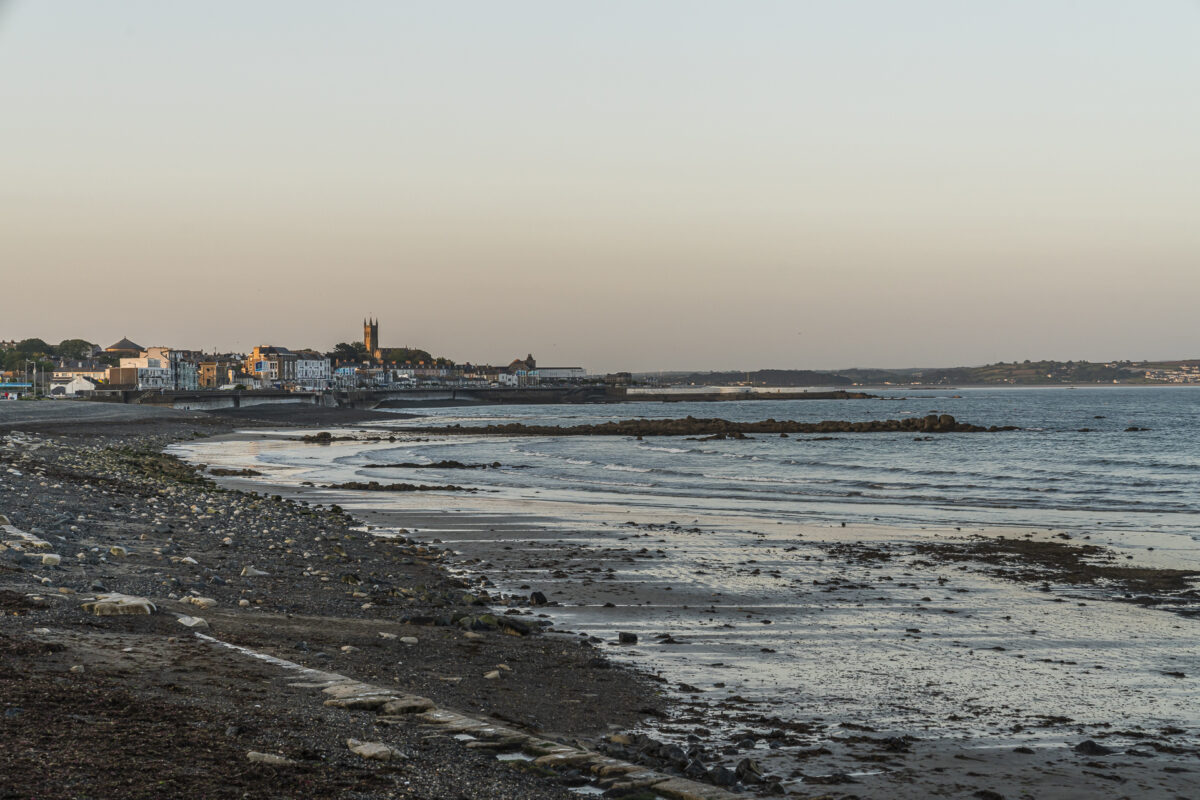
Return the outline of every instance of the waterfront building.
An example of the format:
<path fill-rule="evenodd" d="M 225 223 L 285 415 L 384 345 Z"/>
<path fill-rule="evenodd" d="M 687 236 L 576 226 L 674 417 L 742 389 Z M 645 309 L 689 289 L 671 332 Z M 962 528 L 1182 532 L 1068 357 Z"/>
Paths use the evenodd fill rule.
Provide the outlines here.
<path fill-rule="evenodd" d="M 244 373 L 245 356 L 238 354 L 223 354 L 210 356 L 199 361 L 197 365 L 197 380 L 200 389 L 217 389 L 228 385 L 232 386 L 243 382 L 235 379 Z"/>
<path fill-rule="evenodd" d="M 297 355 L 286 348 L 268 345 L 259 345 L 246 358 L 245 366 L 246 372 L 253 375 L 266 386 L 281 386 L 294 383 L 296 379 Z"/>
<path fill-rule="evenodd" d="M 551 382 L 555 383 L 570 382 L 578 382 L 587 378 L 587 371 L 581 367 L 538 367 L 535 371 L 538 383 Z"/>
<path fill-rule="evenodd" d="M 500 377 L 499 382 L 506 386 L 523 386 L 535 382 L 532 377 L 536 367 L 536 361 L 531 354 L 527 354 L 526 359 L 516 359 L 511 362 Z"/>
<path fill-rule="evenodd" d="M 198 364 L 202 354 L 193 351 L 177 350 L 161 346 L 148 348 L 144 353 L 145 356 L 157 359 L 170 370 L 170 388 L 183 391 L 194 391 L 199 389 Z"/>
<path fill-rule="evenodd" d="M 159 359 L 146 356 L 135 358 L 121 358 L 120 367 L 108 369 L 107 382 L 114 387 L 148 390 L 158 389 L 163 390 L 173 388 L 170 367 Z"/>
<path fill-rule="evenodd" d="M 74 396 L 84 393 L 95 391 L 100 385 L 98 380 L 84 375 L 79 375 L 69 378 L 54 378 L 51 383 L 50 396 Z"/>
<path fill-rule="evenodd" d="M 53 370 L 52 377 L 54 381 L 63 380 L 68 381 L 77 377 L 86 377 L 99 382 L 107 379 L 108 364 L 90 360 L 64 360 L 59 361 Z"/>
<path fill-rule="evenodd" d="M 326 390 L 332 385 L 332 373 L 330 360 L 323 355 L 311 350 L 304 350 L 296 352 L 295 379 L 295 384 L 297 388 L 313 390 Z"/>

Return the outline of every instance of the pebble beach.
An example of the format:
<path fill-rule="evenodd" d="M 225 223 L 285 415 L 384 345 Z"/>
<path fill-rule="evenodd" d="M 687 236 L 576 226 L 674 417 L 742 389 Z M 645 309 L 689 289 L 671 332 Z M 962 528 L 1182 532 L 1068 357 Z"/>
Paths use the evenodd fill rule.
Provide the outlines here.
<path fill-rule="evenodd" d="M 17 797 L 83 796 L 146 797 L 203 786 L 208 796 L 579 797 L 581 792 L 634 797 L 1189 797 L 1195 793 L 1195 729 L 1164 724 L 1154 729 L 1093 715 L 1058 715 L 1064 688 L 1094 682 L 1105 668 L 1030 650 L 1030 634 L 978 637 L 995 602 L 1021 607 L 1050 569 L 1072 570 L 1074 543 L 1039 538 L 1017 553 L 976 552 L 977 540 L 960 534 L 925 550 L 885 529 L 792 529 L 760 542 L 752 564 L 708 565 L 728 597 L 719 602 L 682 578 L 698 539 L 721 534 L 715 519 L 698 528 L 643 513 L 615 532 L 605 518 L 539 516 L 456 492 L 406 492 L 404 510 L 380 511 L 377 491 L 321 490 L 267 477 L 240 458 L 204 463 L 174 454 L 236 452 L 240 442 L 271 442 L 293 419 L 280 408 L 229 416 L 46 402 L 10 405 L 27 416 L 1 423 L 0 506 L 12 543 L 0 556 L 6 671 L 6 724 L 32 746 L 5 755 Z M 712 641 L 739 623 L 810 645 L 812 680 L 846 679 L 830 660 L 867 664 L 880 646 L 852 620 L 870 603 L 876 626 L 897 624 L 899 637 L 885 646 L 908 659 L 877 679 L 894 704 L 914 701 L 908 667 L 940 664 L 949 638 L 970 641 L 971 666 L 924 696 L 924 729 L 879 712 L 878 697 L 813 691 L 798 711 L 793 687 L 739 684 L 736 658 L 714 682 Z M 754 584 L 810 564 L 827 617 L 819 626 L 755 602 Z M 1027 691 L 1018 710 L 978 701 L 963 717 L 947 699 L 998 676 Z M 1071 605 L 1106 626 L 1147 608 L 1076 598 Z M 379 419 L 356 411 L 337 432 L 349 440 L 380 438 Z M 97 615 L 95 602 L 116 595 L 145 600 L 153 613 Z M 1163 660 L 1163 691 L 1185 691 L 1193 666 Z M 294 425 L 337 425 L 337 412 L 296 408 Z M 1169 611 L 1151 610 L 1165 640 L 1191 619 Z M 929 607 L 886 615 L 880 589 Z M 767 662 L 774 647 L 757 632 L 744 664 Z M 959 733 L 980 728 L 981 718 L 997 734 L 988 741 Z M 1026 579 L 997 573 L 1024 562 Z M 95 749 L 97 719 L 110 735 Z M 211 794 L 214 775 L 229 794 Z"/>

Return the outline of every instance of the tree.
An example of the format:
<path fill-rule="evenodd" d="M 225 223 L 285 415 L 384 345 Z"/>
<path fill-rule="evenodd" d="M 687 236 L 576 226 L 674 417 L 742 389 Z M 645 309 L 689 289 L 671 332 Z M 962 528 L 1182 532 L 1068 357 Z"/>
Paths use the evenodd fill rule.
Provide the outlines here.
<path fill-rule="evenodd" d="M 369 355 L 366 351 L 365 345 L 360 342 L 349 343 L 344 342 L 336 344 L 331 351 L 325 354 L 330 359 L 337 362 L 361 362 L 369 359 Z"/>
<path fill-rule="evenodd" d="M 93 344 L 82 339 L 65 339 L 55 348 L 57 357 L 68 359 L 82 360 L 90 357 L 94 348 Z"/>
<path fill-rule="evenodd" d="M 14 349 L 8 350 L 0 351 L 0 367 L 5 371 L 18 371 L 22 369 L 27 358 L 26 354 L 20 352 Z"/>
<path fill-rule="evenodd" d="M 411 348 L 389 348 L 382 351 L 383 360 L 387 362 L 401 364 L 410 362 L 415 364 L 423 362 L 429 364 L 434 362 L 434 358 L 427 351 Z"/>
<path fill-rule="evenodd" d="M 38 354 L 43 355 L 50 355 L 54 353 L 54 348 L 44 341 L 38 338 L 30 338 L 18 342 L 15 347 L 15 351 L 26 356 Z"/>
<path fill-rule="evenodd" d="M 32 353 L 22 352 L 19 348 L 0 352 L 0 364 L 4 371 L 23 373 L 27 368 L 33 369 L 33 364 L 37 364 L 39 369 L 47 371 L 53 371 L 53 363 L 44 356 L 36 356 Z"/>

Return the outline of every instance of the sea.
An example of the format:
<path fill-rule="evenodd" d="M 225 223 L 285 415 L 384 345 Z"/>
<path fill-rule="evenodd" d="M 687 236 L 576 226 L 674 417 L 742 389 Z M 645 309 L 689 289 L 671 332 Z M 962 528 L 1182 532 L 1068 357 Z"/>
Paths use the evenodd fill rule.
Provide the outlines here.
<path fill-rule="evenodd" d="M 453 550 L 458 572 L 505 592 L 544 591 L 556 604 L 538 611 L 555 630 L 594 641 L 608 656 L 660 675 L 707 730 L 745 733 L 753 717 L 852 726 L 899 735 L 950 737 L 980 747 L 1053 746 L 1117 723 L 1128 729 L 1179 728 L 1195 742 L 1200 734 L 1200 698 L 1179 675 L 1200 674 L 1197 618 L 1126 602 L 1111 586 L 1020 585 L 982 569 L 931 563 L 912 550 L 916 544 L 977 536 L 1025 536 L 1106 545 L 1122 563 L 1200 568 L 1200 387 L 1083 386 L 1034 388 L 875 389 L 876 399 L 636 403 L 613 405 L 470 406 L 406 410 L 397 420 L 363 428 L 375 441 L 303 442 L 295 429 L 183 444 L 174 449 L 195 462 L 264 473 L 230 483 L 322 503 L 337 502 L 379 536 L 409 535 Z M 499 436 L 423 434 L 419 428 L 510 423 L 568 426 L 635 418 L 718 417 L 736 421 L 896 419 L 944 413 L 977 425 L 1017 426 L 1009 432 L 920 435 L 898 433 L 757 435 L 744 440 L 705 441 L 698 437 Z M 345 481 L 455 484 L 473 492 L 359 492 L 322 488 Z M 386 465 L 445 461 L 490 465 L 485 469 L 413 469 Z M 762 750 L 765 765 L 788 773 L 787 747 Z M 887 558 L 854 557 L 864 544 L 887 550 Z M 638 645 L 619 645 L 618 632 L 636 633 Z"/>
<path fill-rule="evenodd" d="M 339 467 L 353 468 L 359 463 L 430 461 L 499 462 L 506 468 L 469 475 L 470 484 L 512 499 L 580 504 L 611 503 L 664 510 L 700 509 L 731 514 L 764 514 L 788 520 L 870 520 L 890 525 L 1000 525 L 1078 527 L 1098 526 L 1200 536 L 1200 387 L 1052 388 L 881 392 L 879 399 L 639 403 L 616 405 L 429 408 L 405 425 L 462 426 L 513 423 L 568 426 L 635 418 L 719 417 L 737 421 L 772 419 L 800 421 L 890 419 L 948 413 L 973 424 L 1017 426 L 1021 431 L 998 434 L 918 437 L 908 434 L 759 436 L 750 441 L 710 442 L 671 438 L 534 437 L 530 438 L 446 437 L 336 458 Z M 422 478 L 462 482 L 462 472 L 422 472 Z M 371 470 L 375 478 L 400 476 Z"/>

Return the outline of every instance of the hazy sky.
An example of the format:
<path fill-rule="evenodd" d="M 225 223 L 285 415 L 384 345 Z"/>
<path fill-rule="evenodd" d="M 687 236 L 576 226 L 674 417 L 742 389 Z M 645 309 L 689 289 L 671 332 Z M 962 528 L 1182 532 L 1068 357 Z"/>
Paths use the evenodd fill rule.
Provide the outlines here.
<path fill-rule="evenodd" d="M 542 364 L 633 369 L 950 365 L 1030 358 L 1090 359 L 1200 357 L 1200 4 L 1194 0 L 703 2 L 699 1 L 387 2 L 0 1 L 0 339 L 33 336 L 244 350 L 261 343 L 325 348 L 360 336 L 363 315 L 378 315 L 384 345 L 416 345 L 458 360 L 504 362 L 532 350 Z"/>

